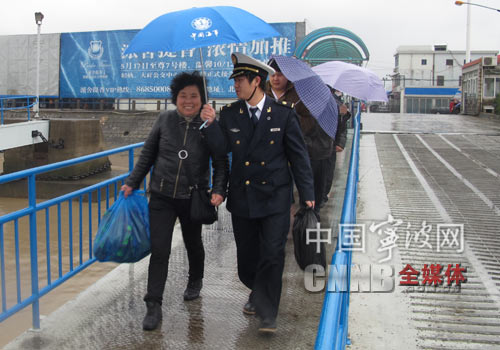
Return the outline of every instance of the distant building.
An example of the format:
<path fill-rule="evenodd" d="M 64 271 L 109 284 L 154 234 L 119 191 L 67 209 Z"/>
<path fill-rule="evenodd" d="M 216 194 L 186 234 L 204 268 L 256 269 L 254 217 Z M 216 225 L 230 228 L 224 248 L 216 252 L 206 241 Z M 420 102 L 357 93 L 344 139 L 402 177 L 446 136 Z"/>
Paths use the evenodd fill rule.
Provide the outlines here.
<path fill-rule="evenodd" d="M 494 113 L 495 107 L 495 98 L 500 92 L 500 55 L 486 56 L 470 62 L 463 66 L 462 111 L 464 114 L 477 115 L 481 112 L 488 113 Z"/>
<path fill-rule="evenodd" d="M 451 99 L 460 95 L 462 82 L 462 69 L 465 63 L 465 51 L 449 51 L 446 45 L 427 46 L 401 46 L 397 48 L 395 56 L 395 65 L 393 77 L 393 86 L 391 100 L 391 105 L 399 105 L 400 113 L 447 113 Z M 475 60 L 485 56 L 496 56 L 498 51 L 471 51 L 471 59 Z"/>

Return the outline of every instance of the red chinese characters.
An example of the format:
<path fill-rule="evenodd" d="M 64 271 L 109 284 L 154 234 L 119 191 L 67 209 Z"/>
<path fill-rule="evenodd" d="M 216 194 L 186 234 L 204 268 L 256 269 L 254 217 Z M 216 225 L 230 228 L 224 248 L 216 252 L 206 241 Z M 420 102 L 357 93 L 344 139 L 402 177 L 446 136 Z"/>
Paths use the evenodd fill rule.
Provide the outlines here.
<path fill-rule="evenodd" d="M 448 264 L 443 277 L 442 271 L 445 266 L 438 264 L 424 264 L 423 268 L 419 271 L 415 269 L 408 263 L 399 273 L 401 279 L 399 284 L 402 286 L 417 286 L 421 285 L 438 286 L 443 285 L 444 281 L 444 277 L 446 277 L 446 285 L 451 286 L 454 282 L 456 286 L 460 286 L 463 281 L 464 284 L 467 280 L 463 273 L 467 271 L 466 267 L 461 267 L 460 264 Z M 420 285 L 419 275 L 422 274 L 422 280 Z"/>

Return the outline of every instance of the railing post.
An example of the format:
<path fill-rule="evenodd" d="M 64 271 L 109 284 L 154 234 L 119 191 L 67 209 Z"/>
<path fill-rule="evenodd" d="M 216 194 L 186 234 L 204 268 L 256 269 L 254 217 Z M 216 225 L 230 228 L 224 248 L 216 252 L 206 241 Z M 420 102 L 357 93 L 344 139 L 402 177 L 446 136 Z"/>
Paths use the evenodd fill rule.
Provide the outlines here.
<path fill-rule="evenodd" d="M 129 150 L 129 171 L 130 173 L 133 169 L 134 165 L 134 149 L 132 148 L 130 149 Z"/>
<path fill-rule="evenodd" d="M 36 208 L 36 174 L 28 175 L 28 201 L 31 212 L 29 215 L 30 239 L 31 276 L 32 295 L 34 299 L 32 306 L 32 324 L 34 329 L 40 329 L 39 297 L 38 274 L 37 243 Z"/>

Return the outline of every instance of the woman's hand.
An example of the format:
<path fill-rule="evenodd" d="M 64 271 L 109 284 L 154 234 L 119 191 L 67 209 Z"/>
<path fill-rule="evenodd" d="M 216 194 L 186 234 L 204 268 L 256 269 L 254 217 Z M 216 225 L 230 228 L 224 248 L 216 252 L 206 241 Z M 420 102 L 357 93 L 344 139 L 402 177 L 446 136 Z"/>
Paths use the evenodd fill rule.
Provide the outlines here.
<path fill-rule="evenodd" d="M 211 198 L 211 204 L 214 206 L 218 207 L 222 203 L 224 199 L 222 195 L 216 193 L 212 193 Z"/>
<path fill-rule="evenodd" d="M 210 125 L 215 119 L 216 114 L 214 109 L 208 104 L 205 104 L 201 110 L 200 116 L 203 121 L 207 121 L 206 126 Z"/>
<path fill-rule="evenodd" d="M 312 208 L 316 207 L 315 206 L 315 201 L 305 201 L 305 202 L 307 206 L 307 207 Z"/>
<path fill-rule="evenodd" d="M 125 184 L 121 187 L 121 191 L 125 192 L 124 193 L 124 197 L 126 198 L 132 193 L 133 189 L 133 188 Z"/>

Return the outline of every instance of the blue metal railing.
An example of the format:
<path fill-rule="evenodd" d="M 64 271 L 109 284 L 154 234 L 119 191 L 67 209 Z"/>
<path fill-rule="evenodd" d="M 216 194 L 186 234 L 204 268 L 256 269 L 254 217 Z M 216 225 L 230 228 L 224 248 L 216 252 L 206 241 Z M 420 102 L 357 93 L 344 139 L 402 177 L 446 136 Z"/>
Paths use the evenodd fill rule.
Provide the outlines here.
<path fill-rule="evenodd" d="M 0 245 L 1 305 L 0 322 L 26 307 L 32 304 L 32 320 L 33 328 L 40 328 L 39 299 L 53 289 L 97 260 L 92 255 L 93 233 L 101 218 L 102 192 L 104 192 L 106 210 L 110 205 L 110 187 L 114 190 L 112 196 L 115 201 L 119 192 L 119 187 L 132 169 L 134 162 L 133 157 L 135 148 L 143 147 L 144 142 L 126 146 L 81 157 L 0 176 L 0 185 L 17 180 L 27 179 L 28 189 L 28 207 L 0 216 Z M 129 172 L 120 175 L 76 191 L 52 199 L 36 203 L 36 175 L 125 151 L 128 151 L 129 161 Z M 22 273 L 27 267 L 21 266 L 20 241 L 20 222 L 28 217 L 29 237 L 29 253 L 31 277 L 31 294 L 23 299 L 22 286 Z M 6 274 L 6 245 L 4 239 L 6 235 L 13 235 L 14 247 L 13 247 L 15 258 L 7 261 L 15 265 L 15 286 L 7 286 Z M 41 283 L 40 278 L 39 248 L 37 242 L 39 235 L 45 235 L 45 245 L 46 273 L 44 286 L 40 288 Z M 74 255 L 73 228 L 74 224 L 73 209 L 74 202 L 78 209 L 78 252 Z M 63 242 L 62 227 L 62 207 L 67 202 L 68 220 L 67 242 Z M 57 256 L 53 255 L 51 237 L 57 231 Z M 37 226 L 37 215 L 39 211 L 42 218 L 44 213 L 45 232 Z M 15 290 L 16 301 L 14 305 L 8 305 L 7 296 L 11 290 Z M 57 225 L 51 225 L 49 211 L 57 211 Z M 84 197 L 88 202 L 88 222 L 84 222 Z M 53 279 L 51 262 L 57 260 L 57 277 Z M 98 217 L 97 223 L 92 221 L 92 217 Z M 84 224 L 88 228 L 84 238 Z M 84 257 L 84 249 L 88 251 L 88 256 Z M 143 184 L 146 189 L 146 178 Z M 93 199 L 98 200 L 93 205 Z M 66 264 L 62 259 L 68 259 Z M 97 191 L 96 197 L 92 196 Z"/>
<path fill-rule="evenodd" d="M 27 109 L 27 120 L 30 121 L 30 108 L 37 104 L 37 100 L 36 96 L 23 95 L 21 96 L 0 96 L 0 125 L 4 125 L 4 110 L 12 110 Z M 23 101 L 21 106 L 17 106 L 17 101 Z M 14 106 L 10 105 L 14 104 Z M 25 104 L 24 102 L 25 99 Z"/>
<path fill-rule="evenodd" d="M 331 266 L 333 265 L 329 278 L 315 344 L 315 349 L 319 350 L 330 349 L 343 350 L 350 340 L 347 339 L 348 329 L 348 317 L 349 307 L 350 285 L 352 254 L 352 246 L 346 244 L 346 242 L 343 224 L 356 224 L 356 209 L 357 187 L 359 179 L 359 146 L 361 109 L 358 104 L 358 111 L 355 118 L 354 134 L 351 153 L 348 177 L 346 187 L 340 224 L 340 230 L 336 250 L 332 258 Z M 332 274 L 335 269 L 338 271 L 346 271 L 342 281 L 338 281 Z M 334 284 L 338 284 L 336 289 Z"/>

